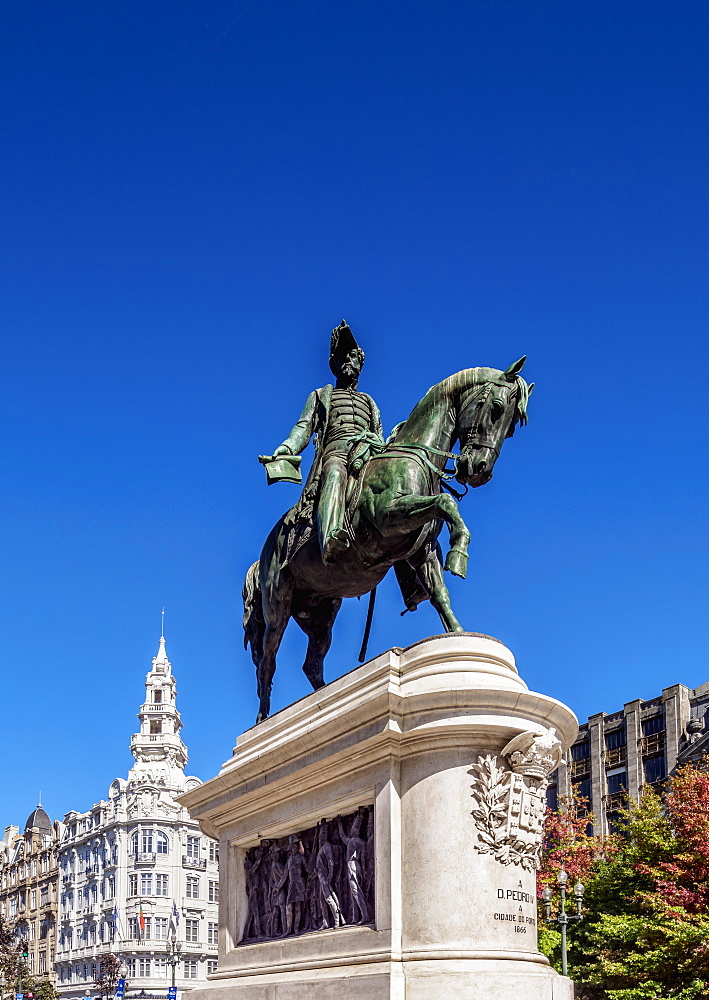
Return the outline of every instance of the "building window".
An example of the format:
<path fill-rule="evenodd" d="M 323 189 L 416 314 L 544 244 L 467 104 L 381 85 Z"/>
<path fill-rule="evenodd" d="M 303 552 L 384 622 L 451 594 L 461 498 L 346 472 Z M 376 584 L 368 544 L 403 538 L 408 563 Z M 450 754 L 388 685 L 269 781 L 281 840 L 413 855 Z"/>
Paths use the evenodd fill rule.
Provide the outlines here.
<path fill-rule="evenodd" d="M 131 917 L 128 920 L 128 939 L 134 940 L 138 939 L 138 922 L 137 918 Z"/>
<path fill-rule="evenodd" d="M 185 940 L 189 943 L 198 943 L 199 919 L 190 919 L 185 920 Z"/>
<path fill-rule="evenodd" d="M 644 764 L 645 782 L 650 783 L 660 781 L 666 777 L 666 769 L 664 756 L 660 756 L 645 759 Z"/>
<path fill-rule="evenodd" d="M 208 887 L 208 902 L 219 902 L 219 885 L 218 881 L 214 880 L 209 880 Z"/>
<path fill-rule="evenodd" d="M 186 844 L 186 856 L 193 859 L 199 859 L 200 855 L 200 837 L 188 836 Z"/>
<path fill-rule="evenodd" d="M 218 961 L 214 959 L 209 959 L 211 960 L 207 960 L 207 974 L 210 975 L 216 973 L 218 966 Z"/>
<path fill-rule="evenodd" d="M 155 704 L 161 704 L 163 699 L 163 694 L 162 689 L 155 689 L 153 692 L 153 699 Z"/>
<path fill-rule="evenodd" d="M 219 862 L 219 847 L 218 843 L 214 841 L 209 841 L 209 858 L 210 862 Z"/>
<path fill-rule="evenodd" d="M 151 958 L 140 958 L 138 962 L 138 974 L 139 978 L 149 978 L 151 975 Z"/>
<path fill-rule="evenodd" d="M 89 928 L 89 945 L 96 945 L 96 924 L 91 924 Z"/>
<path fill-rule="evenodd" d="M 136 896 L 138 893 L 138 874 L 131 874 L 129 877 L 129 896 Z"/>
<path fill-rule="evenodd" d="M 607 750 L 619 749 L 626 746 L 626 735 L 624 727 L 605 733 L 605 742 Z"/>
<path fill-rule="evenodd" d="M 166 834 L 162 832 L 158 832 L 156 836 L 156 843 L 157 853 L 160 854 L 167 855 L 169 851 L 169 842 Z"/>
<path fill-rule="evenodd" d="M 155 895 L 160 896 L 168 896 L 168 874 L 157 874 L 155 880 Z"/>
<path fill-rule="evenodd" d="M 154 977 L 159 978 L 167 978 L 167 960 L 165 956 L 156 956 L 154 963 Z"/>
<path fill-rule="evenodd" d="M 141 885 L 140 892 L 142 896 L 152 895 L 152 873 L 148 872 L 143 872 L 140 879 Z"/>
<path fill-rule="evenodd" d="M 211 945 L 218 945 L 218 924 L 215 922 L 208 922 L 207 939 L 207 943 Z"/>
<path fill-rule="evenodd" d="M 583 740 L 585 741 L 573 744 L 571 748 L 571 759 L 576 762 L 584 760 L 590 757 L 590 744 L 588 740 Z"/>
<path fill-rule="evenodd" d="M 625 771 L 607 775 L 607 786 L 608 794 L 611 795 L 626 791 L 627 787 L 627 775 Z"/>
<path fill-rule="evenodd" d="M 135 977 L 136 973 L 136 958 L 128 958 L 126 962 L 129 977 Z"/>
<path fill-rule="evenodd" d="M 141 843 L 141 853 L 153 853 L 153 830 L 142 830 Z"/>
<path fill-rule="evenodd" d="M 186 876 L 186 889 L 185 894 L 187 898 L 192 898 L 196 899 L 199 898 L 199 877 L 193 876 Z"/>
<path fill-rule="evenodd" d="M 548 786 L 546 796 L 546 803 L 548 807 L 554 811 L 558 811 L 558 788 L 555 783 Z"/>
<path fill-rule="evenodd" d="M 46 885 L 41 888 L 41 894 L 40 901 L 42 906 L 48 905 L 49 899 L 49 887 Z"/>
<path fill-rule="evenodd" d="M 580 798 L 587 799 L 589 803 L 591 800 L 591 778 L 585 778 L 581 781 L 579 781 L 578 785 L 574 785 L 574 788 L 578 790 L 578 794 Z"/>
<path fill-rule="evenodd" d="M 150 720 L 150 734 L 160 734 L 162 731 L 162 720 Z"/>
<path fill-rule="evenodd" d="M 642 730 L 644 736 L 648 736 L 665 731 L 664 730 L 664 716 L 662 714 L 653 716 L 642 721 Z"/>
<path fill-rule="evenodd" d="M 184 960 L 184 979 L 197 979 L 197 960 L 193 958 Z"/>
<path fill-rule="evenodd" d="M 168 919 L 165 917 L 154 917 L 154 935 L 156 940 L 167 940 L 168 934 Z"/>
<path fill-rule="evenodd" d="M 136 855 L 138 852 L 139 834 L 137 830 L 131 835 L 130 844 L 130 853 Z"/>

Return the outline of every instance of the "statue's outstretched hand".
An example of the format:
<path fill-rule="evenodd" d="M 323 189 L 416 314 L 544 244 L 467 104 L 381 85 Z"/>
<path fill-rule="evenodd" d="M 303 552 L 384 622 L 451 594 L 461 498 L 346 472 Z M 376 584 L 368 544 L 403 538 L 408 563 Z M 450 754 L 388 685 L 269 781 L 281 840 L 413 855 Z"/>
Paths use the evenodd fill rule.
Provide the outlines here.
<path fill-rule="evenodd" d="M 273 453 L 273 458 L 283 455 L 291 455 L 292 453 L 289 447 L 284 444 L 282 444 L 276 448 Z"/>

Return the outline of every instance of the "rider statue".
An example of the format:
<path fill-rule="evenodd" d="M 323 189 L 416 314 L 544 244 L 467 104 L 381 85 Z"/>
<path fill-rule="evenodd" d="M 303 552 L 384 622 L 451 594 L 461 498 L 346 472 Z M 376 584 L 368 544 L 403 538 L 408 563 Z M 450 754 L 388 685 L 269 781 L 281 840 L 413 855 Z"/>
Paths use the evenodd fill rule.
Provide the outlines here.
<path fill-rule="evenodd" d="M 328 565 L 351 544 L 345 516 L 348 485 L 357 476 L 369 455 L 383 447 L 382 427 L 379 409 L 371 396 L 358 390 L 358 379 L 364 363 L 364 353 L 357 343 L 349 326 L 343 321 L 332 332 L 330 355 L 330 368 L 336 379 L 335 387 L 329 384 L 310 393 L 299 419 L 286 439 L 273 453 L 273 459 L 286 455 L 300 455 L 314 435 L 315 456 L 300 502 L 302 508 L 309 510 L 316 504 L 315 518 L 323 561 Z"/>

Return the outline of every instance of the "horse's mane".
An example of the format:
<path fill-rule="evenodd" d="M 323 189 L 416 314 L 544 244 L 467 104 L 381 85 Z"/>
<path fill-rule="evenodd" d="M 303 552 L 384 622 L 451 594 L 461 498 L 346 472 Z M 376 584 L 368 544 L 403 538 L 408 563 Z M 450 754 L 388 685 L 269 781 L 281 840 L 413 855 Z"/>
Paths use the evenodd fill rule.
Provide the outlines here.
<path fill-rule="evenodd" d="M 431 387 L 413 409 L 410 416 L 413 416 L 418 406 L 430 405 L 432 396 L 441 396 L 457 402 L 463 393 L 488 383 L 496 382 L 504 379 L 515 386 L 515 414 L 507 437 L 513 436 L 516 425 L 524 426 L 528 423 L 527 409 L 530 391 L 528 385 L 521 376 L 515 375 L 509 378 L 503 371 L 486 367 L 478 367 L 461 370 Z M 392 433 L 393 438 L 406 421 L 401 422 Z"/>

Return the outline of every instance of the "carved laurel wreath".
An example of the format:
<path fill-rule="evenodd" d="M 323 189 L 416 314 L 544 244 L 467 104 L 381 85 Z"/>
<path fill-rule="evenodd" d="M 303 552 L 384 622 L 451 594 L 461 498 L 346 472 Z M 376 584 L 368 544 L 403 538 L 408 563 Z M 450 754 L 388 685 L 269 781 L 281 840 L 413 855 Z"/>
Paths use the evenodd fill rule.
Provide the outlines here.
<path fill-rule="evenodd" d="M 506 865 L 515 864 L 530 872 L 539 868 L 541 843 L 531 843 L 509 834 L 506 829 L 512 774 L 497 763 L 498 757 L 487 755 L 478 759 L 478 763 L 473 765 L 473 796 L 476 806 L 471 812 L 477 823 L 477 838 L 476 849 L 483 854 L 492 854 L 497 861 Z"/>

